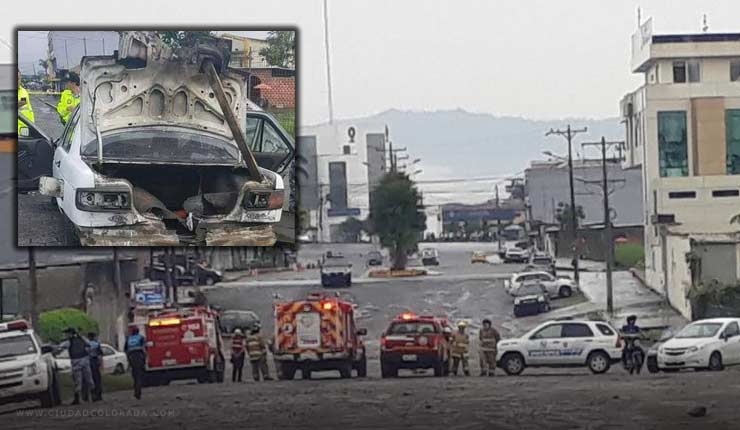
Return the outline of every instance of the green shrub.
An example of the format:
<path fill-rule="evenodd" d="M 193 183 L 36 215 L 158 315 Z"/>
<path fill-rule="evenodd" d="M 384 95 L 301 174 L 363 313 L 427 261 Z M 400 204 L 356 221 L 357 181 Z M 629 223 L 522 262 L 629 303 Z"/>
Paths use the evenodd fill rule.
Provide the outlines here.
<path fill-rule="evenodd" d="M 60 342 L 65 339 L 64 330 L 69 327 L 77 328 L 82 335 L 91 332 L 98 333 L 98 324 L 84 312 L 80 310 L 72 308 L 65 308 L 41 313 L 39 317 L 39 322 L 36 328 L 41 338 L 48 342 Z"/>
<path fill-rule="evenodd" d="M 626 243 L 622 244 L 617 244 L 615 248 L 615 262 L 618 267 L 629 268 L 637 266 L 644 261 L 644 247 L 639 244 Z"/>

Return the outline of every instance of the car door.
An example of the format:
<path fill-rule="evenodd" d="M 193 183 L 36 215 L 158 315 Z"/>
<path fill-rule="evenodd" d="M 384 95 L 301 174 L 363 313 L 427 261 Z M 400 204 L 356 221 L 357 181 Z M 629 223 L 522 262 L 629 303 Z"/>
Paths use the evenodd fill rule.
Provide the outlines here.
<path fill-rule="evenodd" d="M 17 170 L 18 174 L 17 185 L 17 190 L 23 192 L 38 190 L 39 177 L 44 176 L 50 176 L 52 173 L 52 163 L 54 155 L 54 151 L 53 140 L 35 124 L 19 114 L 19 119 L 28 127 L 21 129 L 23 134 L 18 136 L 17 161 Z"/>
<path fill-rule="evenodd" d="M 527 364 L 532 366 L 550 364 L 560 364 L 560 357 L 562 345 L 562 323 L 554 323 L 541 328 L 530 336 L 526 343 L 526 355 L 525 360 Z"/>
<path fill-rule="evenodd" d="M 589 325 L 582 323 L 563 323 L 563 337 L 561 347 L 561 359 L 564 364 L 581 364 L 585 363 L 588 354 L 592 348 L 594 340 L 594 334 Z"/>
<path fill-rule="evenodd" d="M 115 350 L 111 347 L 107 345 L 101 345 L 101 349 L 103 353 L 103 374 L 111 374 L 114 370 L 117 363 L 115 359 Z"/>
<path fill-rule="evenodd" d="M 557 281 L 554 277 L 547 273 L 538 273 L 537 278 L 545 287 L 550 298 L 557 297 L 558 295 Z"/>
<path fill-rule="evenodd" d="M 724 363 L 728 365 L 735 365 L 740 364 L 740 326 L 737 321 L 733 321 L 726 326 L 723 332 L 723 336 L 724 340 L 720 342 L 720 347 Z"/>
<path fill-rule="evenodd" d="M 64 208 L 66 213 L 72 213 L 75 205 L 75 199 L 74 190 L 67 181 L 67 176 L 73 174 L 69 170 L 71 157 L 75 155 L 71 153 L 71 149 L 76 133 L 78 133 L 77 125 L 79 121 L 79 116 L 80 110 L 78 106 L 71 116 L 58 143 L 55 151 L 52 169 L 53 171 L 53 177 L 64 181 L 64 194 L 59 206 Z"/>

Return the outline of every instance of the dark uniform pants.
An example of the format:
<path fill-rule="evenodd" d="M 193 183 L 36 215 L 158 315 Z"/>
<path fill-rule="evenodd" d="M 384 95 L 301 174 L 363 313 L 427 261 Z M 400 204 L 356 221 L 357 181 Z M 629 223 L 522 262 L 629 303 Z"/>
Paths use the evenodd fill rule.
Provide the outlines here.
<path fill-rule="evenodd" d="M 253 379 L 256 381 L 260 381 L 260 373 L 262 376 L 263 380 L 270 380 L 269 371 L 266 356 L 262 355 L 264 356 L 254 359 L 250 359 L 250 363 L 252 370 Z"/>
<path fill-rule="evenodd" d="M 496 350 L 480 350 L 480 365 L 481 375 L 493 375 L 496 365 Z"/>
<path fill-rule="evenodd" d="M 242 378 L 243 370 L 245 362 L 245 356 L 243 353 L 236 355 L 232 355 L 232 382 L 242 382 Z"/>
<path fill-rule="evenodd" d="M 144 377 L 146 357 L 144 351 L 140 350 L 128 352 L 128 358 L 131 368 L 134 386 L 134 395 L 138 400 L 141 396 L 141 391 Z"/>
<path fill-rule="evenodd" d="M 102 384 L 101 365 L 102 357 L 90 357 L 90 366 L 92 375 L 92 379 L 95 385 L 92 391 L 92 399 L 93 401 L 102 399 Z"/>
<path fill-rule="evenodd" d="M 458 369 L 462 362 L 462 370 L 465 375 L 469 375 L 469 362 L 467 353 L 461 355 L 456 355 L 452 356 L 452 368 L 451 370 L 454 375 L 457 375 Z"/>

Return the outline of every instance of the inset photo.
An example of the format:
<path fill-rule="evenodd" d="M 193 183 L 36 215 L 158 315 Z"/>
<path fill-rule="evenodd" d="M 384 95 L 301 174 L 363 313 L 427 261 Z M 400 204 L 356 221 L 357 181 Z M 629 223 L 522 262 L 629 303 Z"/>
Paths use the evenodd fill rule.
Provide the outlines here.
<path fill-rule="evenodd" d="M 296 194 L 294 168 L 296 117 L 296 33 L 295 29 L 163 30 L 66 31 L 19 29 L 18 34 L 18 153 L 17 176 L 18 210 L 17 246 L 268 246 L 295 243 Z"/>

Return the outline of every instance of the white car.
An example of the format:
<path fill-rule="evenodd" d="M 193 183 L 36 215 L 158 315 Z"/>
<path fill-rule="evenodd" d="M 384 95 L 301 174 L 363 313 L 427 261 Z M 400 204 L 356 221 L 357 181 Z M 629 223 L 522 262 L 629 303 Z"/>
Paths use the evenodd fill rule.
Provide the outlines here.
<path fill-rule="evenodd" d="M 721 370 L 726 366 L 736 365 L 740 364 L 740 318 L 712 318 L 693 322 L 687 325 L 674 336 L 659 347 L 657 358 L 658 368 L 663 371 L 691 368 L 698 369 Z"/>
<path fill-rule="evenodd" d="M 228 64 L 228 52 L 220 46 L 199 45 L 190 52 L 168 51 L 159 38 L 149 32 L 123 32 L 117 56 L 91 56 L 82 58 L 80 104 L 71 116 L 60 139 L 53 143 L 54 153 L 49 172 L 41 176 L 38 186 L 40 193 L 52 197 L 65 218 L 67 243 L 91 246 L 167 246 L 192 245 L 223 246 L 272 246 L 278 238 L 272 226 L 280 221 L 284 207 L 288 204 L 282 172 L 289 174 L 295 147 L 290 136 L 272 116 L 264 112 L 247 98 L 247 84 L 244 76 L 228 68 L 218 71 L 227 104 L 225 111 L 233 113 L 237 119 L 233 129 L 206 74 L 200 67 L 208 61 Z M 245 135 L 246 143 L 240 146 L 235 135 Z M 19 175 L 28 176 L 21 165 Z"/>
<path fill-rule="evenodd" d="M 101 344 L 101 348 L 103 352 L 103 365 L 102 374 L 114 374 L 116 375 L 125 373 L 129 367 L 128 360 L 126 354 L 117 350 L 110 345 L 106 344 Z M 71 363 L 69 358 L 68 351 L 64 350 L 55 357 L 58 368 L 60 372 L 67 373 L 71 372 Z"/>
<path fill-rule="evenodd" d="M 550 273 L 542 271 L 526 272 L 516 273 L 508 280 L 504 280 L 504 285 L 507 292 L 514 297 L 518 296 L 517 291 L 525 282 L 532 282 L 536 281 L 545 286 L 550 298 L 564 298 L 569 297 L 577 290 L 577 286 L 573 280 L 569 278 L 554 276 Z"/>
<path fill-rule="evenodd" d="M 528 262 L 530 254 L 528 250 L 515 247 L 510 247 L 506 249 L 506 250 L 503 258 L 504 262 L 521 262 L 519 263 Z"/>
<path fill-rule="evenodd" d="M 53 349 L 49 346 L 41 346 L 37 337 L 26 321 L 19 320 L 0 324 L 0 404 L 33 400 L 39 400 L 42 407 L 50 407 L 58 405 L 60 401 L 59 388 L 55 363 L 51 353 Z"/>
<path fill-rule="evenodd" d="M 555 320 L 543 323 L 519 338 L 501 340 L 497 347 L 497 363 L 508 375 L 518 375 L 527 367 L 588 367 L 591 372 L 598 374 L 608 371 L 611 365 L 621 360 L 621 345 L 617 331 L 606 322 L 598 321 Z"/>

